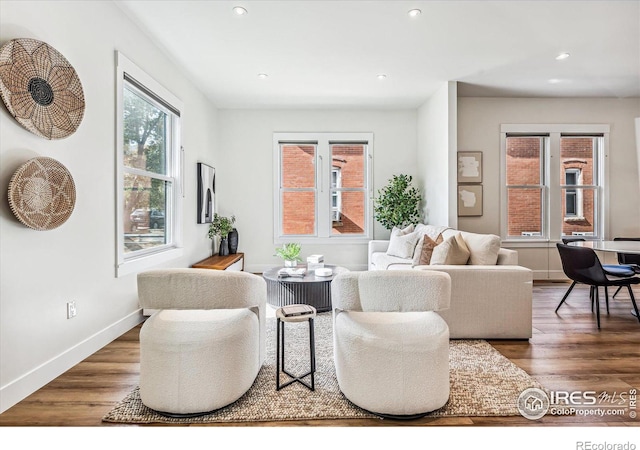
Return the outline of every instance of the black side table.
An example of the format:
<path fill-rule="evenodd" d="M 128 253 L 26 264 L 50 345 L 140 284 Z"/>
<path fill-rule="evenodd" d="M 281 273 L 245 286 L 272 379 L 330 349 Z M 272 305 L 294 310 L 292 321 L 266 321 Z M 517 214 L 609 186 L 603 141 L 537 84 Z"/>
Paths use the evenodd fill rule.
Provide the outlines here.
<path fill-rule="evenodd" d="M 286 314 L 287 310 L 298 305 L 288 305 L 290 306 L 278 308 L 276 312 L 277 324 L 276 363 L 277 367 L 276 378 L 276 390 L 279 390 L 297 381 L 314 392 L 315 384 L 314 375 L 316 370 L 315 351 L 314 324 L 314 319 L 316 316 L 316 309 L 311 306 L 306 306 L 312 311 L 307 314 L 290 316 Z M 291 323 L 308 321 L 309 327 L 309 339 L 310 345 L 309 349 L 310 355 L 310 371 L 302 375 L 297 376 L 292 374 L 285 369 L 285 333 L 284 324 L 287 322 Z M 280 383 L 280 376 L 281 372 L 289 376 L 291 379 L 283 384 Z M 307 383 L 302 379 L 310 375 L 311 384 Z"/>

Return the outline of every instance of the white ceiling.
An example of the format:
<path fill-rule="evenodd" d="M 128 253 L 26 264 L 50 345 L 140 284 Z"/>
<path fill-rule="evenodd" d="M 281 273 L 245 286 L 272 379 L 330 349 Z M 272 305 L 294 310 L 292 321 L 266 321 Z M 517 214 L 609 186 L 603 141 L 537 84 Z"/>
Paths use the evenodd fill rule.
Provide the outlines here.
<path fill-rule="evenodd" d="M 220 0 L 216 1 L 124 0 L 116 3 L 155 40 L 219 108 L 281 108 L 336 107 L 409 108 L 418 107 L 446 81 L 459 81 L 458 93 L 462 96 L 562 97 L 640 97 L 640 0 L 571 1 L 492 1 L 486 0 L 464 1 L 379 1 L 352 0 L 312 1 Z M 238 17 L 232 10 L 234 6 L 244 6 L 249 13 Z M 423 13 L 413 19 L 406 12 L 418 7 Z M 561 61 L 554 59 L 560 52 L 569 52 L 571 56 Z M 383 81 L 376 78 L 381 72 L 388 76 Z M 258 73 L 268 73 L 267 79 L 259 79 Z"/>

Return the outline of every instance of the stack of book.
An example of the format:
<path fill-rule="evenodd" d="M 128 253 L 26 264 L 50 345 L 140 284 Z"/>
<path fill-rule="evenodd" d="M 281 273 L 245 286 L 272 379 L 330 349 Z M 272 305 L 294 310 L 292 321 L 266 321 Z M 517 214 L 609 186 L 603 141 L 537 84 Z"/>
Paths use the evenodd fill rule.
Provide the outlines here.
<path fill-rule="evenodd" d="M 307 257 L 307 270 L 312 271 L 319 268 L 324 268 L 324 259 L 323 255 L 311 255 Z"/>
<path fill-rule="evenodd" d="M 281 268 L 278 272 L 278 277 L 282 278 L 291 277 L 295 277 L 302 278 L 304 277 L 306 273 L 306 269 L 304 268 Z"/>

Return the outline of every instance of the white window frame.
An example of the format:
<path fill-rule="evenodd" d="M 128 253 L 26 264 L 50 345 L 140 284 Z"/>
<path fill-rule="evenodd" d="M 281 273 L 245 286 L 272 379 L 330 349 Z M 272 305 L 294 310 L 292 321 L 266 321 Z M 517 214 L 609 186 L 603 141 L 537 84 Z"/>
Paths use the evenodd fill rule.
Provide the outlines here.
<path fill-rule="evenodd" d="M 183 188 L 182 166 L 183 155 L 181 144 L 181 127 L 180 114 L 183 110 L 183 103 L 175 96 L 120 52 L 116 51 L 116 142 L 115 146 L 116 160 L 116 260 L 116 277 L 132 274 L 155 267 L 165 262 L 181 257 L 183 253 L 182 242 L 182 210 Z M 168 132 L 171 138 L 167 145 L 167 174 L 163 176 L 155 176 L 171 182 L 172 187 L 166 200 L 168 206 L 165 215 L 166 244 L 160 246 L 134 252 L 125 253 L 124 248 L 124 174 L 137 169 L 125 168 L 122 145 L 124 132 L 124 89 L 128 82 L 125 81 L 125 74 L 173 109 L 171 123 Z"/>
<path fill-rule="evenodd" d="M 594 228 L 594 235 L 585 236 L 585 239 L 594 240 L 604 239 L 608 236 L 609 224 L 609 199 L 608 170 L 609 138 L 610 126 L 606 124 L 502 124 L 500 132 L 501 164 L 501 237 L 503 241 L 513 247 L 517 247 L 519 242 L 526 247 L 554 245 L 562 239 L 562 225 L 564 217 L 561 204 L 562 192 L 564 185 L 560 183 L 561 176 L 560 151 L 560 140 L 565 135 L 601 135 L 601 146 L 594 156 L 594 177 L 597 177 L 596 224 Z M 506 136 L 514 134 L 548 136 L 548 150 L 545 154 L 542 165 L 544 170 L 542 208 L 543 232 L 542 236 L 524 236 L 520 237 L 508 235 L 507 187 L 506 180 Z"/>
<path fill-rule="evenodd" d="M 324 244 L 349 244 L 368 243 L 373 237 L 373 170 L 374 138 L 373 133 L 361 132 L 354 133 L 336 132 L 298 133 L 273 133 L 274 174 L 274 244 L 278 245 L 289 242 Z M 282 228 L 281 180 L 282 176 L 281 154 L 280 147 L 281 143 L 305 143 L 317 145 L 314 163 L 316 170 L 315 176 L 316 184 L 313 190 L 316 196 L 315 229 L 314 235 L 284 235 Z M 331 180 L 331 174 L 333 167 L 331 156 L 331 145 L 337 143 L 362 143 L 366 142 L 364 161 L 364 180 L 365 202 L 364 208 L 365 228 L 362 234 L 337 235 L 332 233 Z"/>
<path fill-rule="evenodd" d="M 339 222 L 341 218 L 342 208 L 342 196 L 341 191 L 337 191 L 331 194 L 332 200 L 333 200 L 334 195 L 336 199 L 336 204 L 335 208 L 332 201 L 331 205 L 332 209 L 332 221 Z M 331 172 L 332 179 L 335 172 L 336 176 L 336 183 L 335 188 L 341 188 L 342 184 L 341 179 L 342 177 L 340 168 L 333 166 Z M 333 189 L 333 179 L 331 182 Z"/>
<path fill-rule="evenodd" d="M 565 189 L 565 213 L 567 210 L 568 198 L 569 190 L 574 191 L 572 192 L 575 204 L 575 214 L 571 215 L 565 215 L 565 220 L 574 220 L 583 218 L 583 189 L 574 187 L 571 186 L 581 186 L 582 174 L 582 170 L 578 168 L 568 168 L 570 169 L 565 169 L 564 184 L 563 188 Z M 576 183 L 572 185 L 567 183 L 567 174 L 576 174 Z"/>

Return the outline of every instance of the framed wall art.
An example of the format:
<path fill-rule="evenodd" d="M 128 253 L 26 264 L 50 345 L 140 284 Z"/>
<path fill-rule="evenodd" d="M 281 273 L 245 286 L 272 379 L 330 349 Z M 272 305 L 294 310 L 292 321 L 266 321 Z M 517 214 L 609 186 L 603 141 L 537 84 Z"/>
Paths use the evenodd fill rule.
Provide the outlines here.
<path fill-rule="evenodd" d="M 210 223 L 212 222 L 215 210 L 215 169 L 212 167 L 203 163 L 197 163 L 197 175 L 198 185 L 197 190 L 198 194 L 197 203 L 198 201 L 197 210 L 197 223 Z"/>
<path fill-rule="evenodd" d="M 482 185 L 460 185 L 458 188 L 458 216 L 482 216 L 483 212 L 483 194 Z"/>
<path fill-rule="evenodd" d="M 457 154 L 458 183 L 482 183 L 482 152 L 476 151 L 462 151 Z"/>

